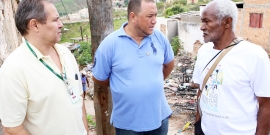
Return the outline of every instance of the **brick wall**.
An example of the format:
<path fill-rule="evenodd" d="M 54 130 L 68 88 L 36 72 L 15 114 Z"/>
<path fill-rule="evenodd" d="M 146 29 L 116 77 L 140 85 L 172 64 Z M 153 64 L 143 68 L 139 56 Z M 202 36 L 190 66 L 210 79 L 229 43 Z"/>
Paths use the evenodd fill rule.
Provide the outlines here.
<path fill-rule="evenodd" d="M 236 35 L 242 37 L 242 38 L 251 42 L 259 45 L 263 47 L 269 54 L 270 52 L 270 22 L 269 24 L 270 18 L 270 0 L 245 0 L 244 9 L 243 9 L 239 12 L 237 25 L 236 30 Z M 250 13 L 256 13 L 263 14 L 262 24 L 262 28 L 254 28 L 250 27 Z"/>
<path fill-rule="evenodd" d="M 270 0 L 244 0 L 244 3 L 247 4 L 269 4 L 269 2 Z"/>
<path fill-rule="evenodd" d="M 193 52 L 192 50 L 191 54 L 193 58 L 196 57 L 199 49 L 202 45 L 202 43 L 198 40 L 197 39 L 193 46 Z"/>
<path fill-rule="evenodd" d="M 164 24 L 160 24 L 160 30 L 163 34 L 167 36 L 166 29 L 166 25 Z"/>

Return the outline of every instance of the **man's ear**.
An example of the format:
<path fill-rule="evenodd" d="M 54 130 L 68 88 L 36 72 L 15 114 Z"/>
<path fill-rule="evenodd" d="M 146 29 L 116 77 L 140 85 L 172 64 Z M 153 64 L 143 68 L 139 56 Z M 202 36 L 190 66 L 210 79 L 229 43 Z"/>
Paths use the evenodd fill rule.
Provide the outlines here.
<path fill-rule="evenodd" d="M 231 17 L 227 17 L 224 19 L 225 27 L 226 28 L 231 28 L 232 26 L 232 18 Z"/>
<path fill-rule="evenodd" d="M 28 24 L 28 29 L 31 30 L 36 31 L 34 32 L 39 32 L 39 29 L 38 24 L 39 24 L 37 20 L 35 19 L 31 19 Z"/>
<path fill-rule="evenodd" d="M 134 23 L 136 19 L 136 14 L 134 12 L 130 12 L 129 17 L 129 19 L 132 20 L 130 21 Z"/>

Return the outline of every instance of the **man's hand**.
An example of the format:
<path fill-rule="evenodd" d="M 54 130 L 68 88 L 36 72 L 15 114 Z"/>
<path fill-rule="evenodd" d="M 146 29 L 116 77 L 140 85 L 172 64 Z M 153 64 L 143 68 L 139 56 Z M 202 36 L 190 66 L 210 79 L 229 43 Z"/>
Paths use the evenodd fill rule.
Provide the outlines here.
<path fill-rule="evenodd" d="M 3 129 L 4 135 L 30 135 L 26 129 L 24 129 L 23 125 L 19 125 L 21 126 L 13 127 L 4 127 L 3 125 Z"/>

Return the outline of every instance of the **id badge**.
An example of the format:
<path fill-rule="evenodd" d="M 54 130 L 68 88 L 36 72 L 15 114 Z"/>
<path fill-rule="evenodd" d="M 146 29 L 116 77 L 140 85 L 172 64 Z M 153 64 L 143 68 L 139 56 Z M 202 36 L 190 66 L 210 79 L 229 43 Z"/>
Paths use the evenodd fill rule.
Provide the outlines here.
<path fill-rule="evenodd" d="M 68 87 L 68 89 L 70 93 L 69 95 L 72 103 L 74 104 L 75 103 L 80 100 L 79 99 L 79 98 L 74 88 L 75 87 L 70 87 L 72 86 Z"/>

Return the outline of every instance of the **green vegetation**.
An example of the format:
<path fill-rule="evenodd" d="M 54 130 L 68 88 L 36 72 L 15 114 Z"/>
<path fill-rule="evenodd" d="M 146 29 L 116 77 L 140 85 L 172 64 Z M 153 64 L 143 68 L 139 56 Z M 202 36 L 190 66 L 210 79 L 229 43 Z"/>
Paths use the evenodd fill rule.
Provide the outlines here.
<path fill-rule="evenodd" d="M 114 30 L 116 30 L 120 28 L 124 22 L 128 22 L 127 21 L 126 17 L 125 19 L 121 18 L 117 19 L 115 19 L 114 22 Z"/>
<path fill-rule="evenodd" d="M 124 0 L 125 7 L 126 6 L 128 6 L 129 0 Z"/>
<path fill-rule="evenodd" d="M 200 5 L 209 3 L 212 0 L 199 0 L 197 4 L 187 4 L 187 1 L 185 0 L 174 0 L 174 1 L 170 3 L 160 2 L 157 3 L 158 12 L 159 16 L 165 16 L 166 18 L 170 16 L 184 12 L 193 11 L 199 11 L 200 9 Z M 232 0 L 235 2 L 243 2 L 243 0 Z"/>
<path fill-rule="evenodd" d="M 123 18 L 127 18 L 127 11 L 114 11 L 113 13 L 113 17 L 116 19 Z"/>
<path fill-rule="evenodd" d="M 174 54 L 176 56 L 179 50 L 180 49 L 184 48 L 182 47 L 182 43 L 181 40 L 177 37 L 179 36 L 176 36 L 172 38 L 172 42 L 171 43 Z"/>
<path fill-rule="evenodd" d="M 76 50 L 75 49 L 74 56 L 76 59 L 78 64 L 81 66 L 87 65 L 87 64 L 92 62 L 92 56 L 91 51 L 92 53 L 91 48 L 91 44 L 87 42 L 80 42 L 79 45 L 80 43 L 80 48 Z"/>
<path fill-rule="evenodd" d="M 185 10 L 182 6 L 177 4 L 178 5 L 175 5 L 166 9 L 164 14 L 166 19 L 167 18 L 170 16 L 184 12 L 185 12 Z"/>
<path fill-rule="evenodd" d="M 70 29 L 66 31 L 63 31 L 62 39 L 61 42 L 69 42 L 69 39 L 72 38 L 76 37 L 80 37 L 80 26 L 82 26 L 83 35 L 88 35 L 89 39 L 91 37 L 90 34 L 90 29 L 89 22 L 77 22 L 79 23 L 66 24 L 65 23 L 64 28 Z M 81 66 L 79 67 L 83 66 L 87 65 L 87 64 L 92 62 L 92 58 L 91 43 L 87 42 L 80 42 L 80 48 L 76 50 L 75 49 L 74 55 L 77 61 L 77 63 Z M 120 28 L 123 23 L 127 21 L 128 20 L 124 19 L 119 18 L 114 20 L 114 28 L 115 30 Z"/>
<path fill-rule="evenodd" d="M 96 122 L 93 121 L 93 117 L 92 116 L 88 114 L 87 116 L 87 120 L 89 124 L 95 127 L 96 127 Z"/>
<path fill-rule="evenodd" d="M 158 13 L 159 16 L 162 16 L 165 8 L 165 3 L 163 2 L 157 2 L 156 5 L 157 5 Z"/>
<path fill-rule="evenodd" d="M 64 28 L 69 29 L 67 30 L 62 30 L 63 35 L 62 36 L 60 43 L 69 42 L 70 42 L 70 38 L 82 37 L 81 36 L 80 26 L 82 27 L 82 31 L 84 36 L 86 35 L 90 38 L 91 38 L 90 27 L 90 26 L 89 22 L 78 22 L 76 23 L 64 24 Z M 115 19 L 114 22 L 114 30 L 115 30 L 119 29 L 124 22 L 127 22 L 127 19 L 121 18 L 117 19 Z"/>
<path fill-rule="evenodd" d="M 86 0 L 54 0 L 53 2 L 57 9 L 60 15 L 61 16 L 76 12 L 80 10 L 80 9 L 87 8 L 87 5 Z"/>
<path fill-rule="evenodd" d="M 90 27 L 89 22 L 75 22 L 77 23 L 64 24 L 64 28 L 62 31 L 62 35 L 60 43 L 66 42 L 70 42 L 70 38 L 72 38 L 81 37 L 81 33 L 80 26 L 82 27 L 82 32 L 84 36 L 87 35 L 90 39 Z M 69 29 L 67 30 L 63 30 L 65 29 Z"/>

